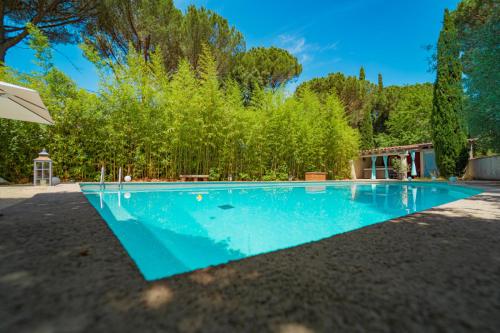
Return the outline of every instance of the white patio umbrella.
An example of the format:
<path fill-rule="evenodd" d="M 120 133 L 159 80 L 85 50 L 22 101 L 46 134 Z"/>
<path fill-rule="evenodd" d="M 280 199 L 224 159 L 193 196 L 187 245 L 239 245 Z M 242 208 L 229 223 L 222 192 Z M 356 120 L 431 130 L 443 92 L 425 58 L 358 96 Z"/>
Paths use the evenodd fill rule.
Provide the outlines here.
<path fill-rule="evenodd" d="M 53 121 L 38 92 L 34 90 L 19 86 L 0 81 L 0 117 L 3 118 L 26 121 L 52 125 Z"/>

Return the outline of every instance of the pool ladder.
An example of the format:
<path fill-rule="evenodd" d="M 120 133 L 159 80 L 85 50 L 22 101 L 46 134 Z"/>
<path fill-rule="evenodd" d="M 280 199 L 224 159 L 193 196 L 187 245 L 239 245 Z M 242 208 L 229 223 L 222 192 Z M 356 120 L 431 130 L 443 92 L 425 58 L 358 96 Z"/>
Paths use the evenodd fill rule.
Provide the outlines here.
<path fill-rule="evenodd" d="M 122 167 L 119 168 L 118 181 L 118 189 L 121 190 L 122 186 Z"/>
<path fill-rule="evenodd" d="M 100 202 L 100 208 L 103 209 L 104 207 L 103 191 L 105 190 L 105 169 L 102 165 L 101 172 L 99 186 L 100 190 L 99 194 Z M 118 193 L 117 191 L 118 197 L 118 206 L 121 207 L 121 199 L 122 179 L 122 169 L 120 166 L 119 170 L 118 183 Z"/>
<path fill-rule="evenodd" d="M 100 182 L 100 190 L 104 190 L 105 188 L 105 168 L 103 165 L 101 169 Z M 122 186 L 122 167 L 119 168 L 118 181 L 118 189 L 121 190 Z"/>
<path fill-rule="evenodd" d="M 101 169 L 100 182 L 100 190 L 104 190 L 105 188 L 105 168 L 103 165 Z"/>

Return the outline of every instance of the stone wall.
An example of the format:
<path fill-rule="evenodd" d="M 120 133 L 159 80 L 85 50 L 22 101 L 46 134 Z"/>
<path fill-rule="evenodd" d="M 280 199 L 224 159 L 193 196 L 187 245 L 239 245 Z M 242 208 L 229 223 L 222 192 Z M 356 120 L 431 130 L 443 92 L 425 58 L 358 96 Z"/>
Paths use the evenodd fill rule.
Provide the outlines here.
<path fill-rule="evenodd" d="M 493 156 L 470 159 L 467 168 L 466 177 L 467 179 L 488 180 L 500 180 L 500 155 Z"/>

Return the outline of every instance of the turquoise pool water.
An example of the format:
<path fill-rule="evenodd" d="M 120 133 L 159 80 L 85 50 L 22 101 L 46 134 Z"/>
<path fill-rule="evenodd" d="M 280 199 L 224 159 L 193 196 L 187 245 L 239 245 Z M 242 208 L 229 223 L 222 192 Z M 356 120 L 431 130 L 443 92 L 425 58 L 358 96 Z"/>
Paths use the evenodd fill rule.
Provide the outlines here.
<path fill-rule="evenodd" d="M 332 183 L 233 183 L 175 184 L 126 184 L 120 189 L 115 185 L 107 185 L 103 191 L 96 184 L 81 184 L 82 190 L 90 202 L 101 215 L 118 238 L 147 280 L 153 280 L 259 254 L 286 248 L 328 237 L 481 193 L 479 190 L 440 183 L 384 183 L 380 184 Z"/>

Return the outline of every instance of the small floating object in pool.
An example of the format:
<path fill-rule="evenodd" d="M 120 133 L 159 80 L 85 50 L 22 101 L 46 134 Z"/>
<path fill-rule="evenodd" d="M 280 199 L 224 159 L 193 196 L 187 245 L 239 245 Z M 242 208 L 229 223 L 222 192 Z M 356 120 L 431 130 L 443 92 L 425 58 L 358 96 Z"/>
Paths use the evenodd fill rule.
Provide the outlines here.
<path fill-rule="evenodd" d="M 124 198 L 126 199 L 130 199 L 131 195 L 131 193 L 130 192 L 126 192 L 125 194 L 124 192 Z"/>
<path fill-rule="evenodd" d="M 124 177 L 124 179 L 126 182 L 130 182 L 132 178 L 130 177 L 132 176 L 128 175 Z"/>
<path fill-rule="evenodd" d="M 197 201 L 200 202 L 203 200 L 203 196 L 200 194 L 198 194 L 196 198 Z"/>

